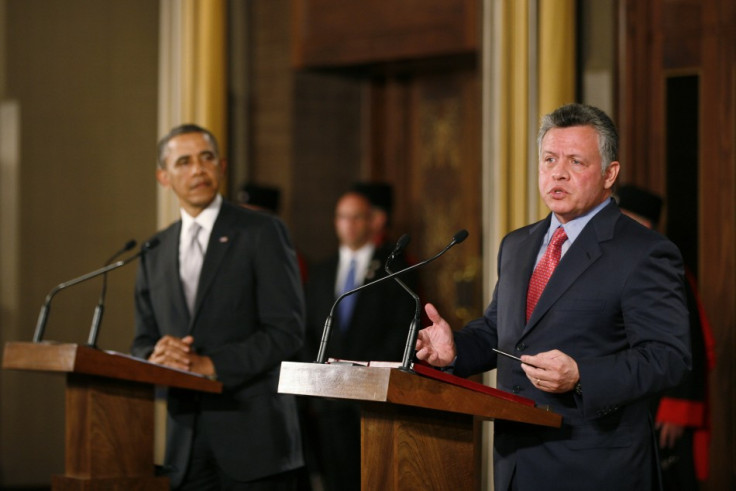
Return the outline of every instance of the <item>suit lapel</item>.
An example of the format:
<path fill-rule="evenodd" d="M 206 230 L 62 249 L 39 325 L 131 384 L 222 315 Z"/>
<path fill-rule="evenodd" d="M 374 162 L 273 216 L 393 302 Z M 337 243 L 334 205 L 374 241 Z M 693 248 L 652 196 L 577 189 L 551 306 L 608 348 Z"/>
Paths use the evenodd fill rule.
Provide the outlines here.
<path fill-rule="evenodd" d="M 532 329 L 552 306 L 569 288 L 602 254 L 600 243 L 612 238 L 614 225 L 620 213 L 616 206 L 607 206 L 591 219 L 563 257 L 550 279 L 537 304 L 525 328 L 525 333 Z"/>
<path fill-rule="evenodd" d="M 180 220 L 167 230 L 161 237 L 162 242 L 160 246 L 162 252 L 160 255 L 163 266 L 163 275 L 167 290 L 173 292 L 177 292 L 172 297 L 175 303 L 173 307 L 184 319 L 189 319 L 189 315 L 179 270 L 179 240 L 182 224 Z M 186 331 L 179 333 L 181 336 L 185 335 Z"/>
<path fill-rule="evenodd" d="M 519 271 L 514 277 L 517 282 L 515 286 L 517 306 L 514 306 L 512 311 L 519 317 L 514 322 L 515 325 L 520 326 L 518 333 L 521 334 L 526 324 L 525 316 L 526 308 L 526 301 L 528 286 L 542 242 L 544 236 L 549 227 L 550 221 L 549 215 L 547 218 L 530 227 L 528 237 L 520 243 L 516 251 L 510 251 L 512 257 L 516 264 L 512 264 L 511 271 Z"/>
<path fill-rule="evenodd" d="M 209 240 L 199 280 L 193 315 L 189 325 L 190 331 L 193 326 L 193 322 L 201 306 L 203 300 L 211 287 L 214 280 L 233 239 L 232 216 L 228 203 L 223 202 L 221 209 L 215 222 Z"/>

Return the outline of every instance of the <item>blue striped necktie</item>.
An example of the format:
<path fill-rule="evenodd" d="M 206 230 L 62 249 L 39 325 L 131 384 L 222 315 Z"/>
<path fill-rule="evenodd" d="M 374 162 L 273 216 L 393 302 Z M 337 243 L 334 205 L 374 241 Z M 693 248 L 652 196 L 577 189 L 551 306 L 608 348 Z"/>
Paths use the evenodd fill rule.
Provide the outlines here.
<path fill-rule="evenodd" d="M 357 293 L 344 297 L 338 306 L 338 320 L 341 331 L 345 332 L 349 327 L 355 305 L 357 298 Z M 348 272 L 342 291 L 344 293 L 355 288 L 356 286 L 356 258 L 351 259 L 351 260 Z"/>

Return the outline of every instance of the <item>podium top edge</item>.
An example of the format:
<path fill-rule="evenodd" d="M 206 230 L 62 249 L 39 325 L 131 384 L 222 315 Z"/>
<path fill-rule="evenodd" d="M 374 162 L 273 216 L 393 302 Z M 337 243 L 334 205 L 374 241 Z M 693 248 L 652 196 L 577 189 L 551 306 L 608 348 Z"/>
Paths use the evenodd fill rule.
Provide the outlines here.
<path fill-rule="evenodd" d="M 109 352 L 85 345 L 45 342 L 38 343 L 26 342 L 9 342 L 5 344 L 2 368 L 5 369 L 75 374 L 95 376 L 147 384 L 167 386 L 206 392 L 221 393 L 223 386 L 221 382 L 210 380 L 197 374 L 177 370 L 120 353 Z"/>

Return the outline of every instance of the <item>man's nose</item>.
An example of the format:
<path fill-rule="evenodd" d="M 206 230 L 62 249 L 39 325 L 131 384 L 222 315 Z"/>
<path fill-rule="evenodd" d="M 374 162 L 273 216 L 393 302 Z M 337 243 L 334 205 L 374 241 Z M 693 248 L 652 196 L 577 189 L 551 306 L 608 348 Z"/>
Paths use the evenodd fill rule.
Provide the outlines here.
<path fill-rule="evenodd" d="M 194 174 L 198 174 L 202 172 L 203 172 L 204 169 L 206 164 L 204 160 L 200 159 L 195 159 L 192 171 L 193 171 Z"/>
<path fill-rule="evenodd" d="M 561 180 L 569 178 L 569 170 L 566 164 L 560 164 L 555 166 L 552 172 L 552 178 L 555 180 Z"/>

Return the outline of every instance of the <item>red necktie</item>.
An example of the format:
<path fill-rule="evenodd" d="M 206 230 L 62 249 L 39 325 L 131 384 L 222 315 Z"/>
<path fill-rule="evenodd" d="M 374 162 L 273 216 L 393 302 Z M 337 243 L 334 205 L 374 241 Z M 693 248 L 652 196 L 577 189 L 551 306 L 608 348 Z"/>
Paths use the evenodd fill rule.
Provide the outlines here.
<path fill-rule="evenodd" d="M 528 321 L 550 277 L 560 261 L 562 244 L 568 239 L 563 228 L 559 226 L 555 231 L 543 256 L 532 274 L 529 285 L 527 296 L 526 319 Z"/>

